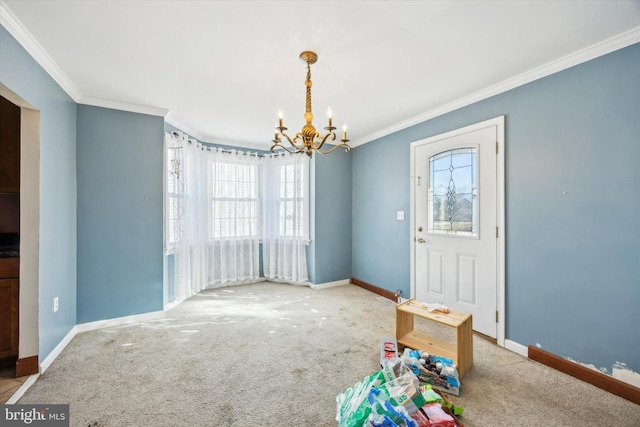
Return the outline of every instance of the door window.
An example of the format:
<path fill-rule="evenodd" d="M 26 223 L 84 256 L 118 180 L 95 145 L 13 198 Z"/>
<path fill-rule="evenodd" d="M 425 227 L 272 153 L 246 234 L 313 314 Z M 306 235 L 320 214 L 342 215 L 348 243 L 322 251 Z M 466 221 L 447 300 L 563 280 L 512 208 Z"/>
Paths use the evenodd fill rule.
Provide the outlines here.
<path fill-rule="evenodd" d="M 442 152 L 429 158 L 429 182 L 428 205 L 429 218 L 428 233 L 473 237 L 478 238 L 477 174 L 477 147 L 464 147 Z"/>

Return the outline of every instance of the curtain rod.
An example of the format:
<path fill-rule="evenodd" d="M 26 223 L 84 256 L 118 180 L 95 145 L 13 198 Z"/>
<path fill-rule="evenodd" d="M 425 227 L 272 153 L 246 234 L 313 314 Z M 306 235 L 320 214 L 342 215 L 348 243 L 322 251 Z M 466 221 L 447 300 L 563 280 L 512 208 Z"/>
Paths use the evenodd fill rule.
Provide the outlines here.
<path fill-rule="evenodd" d="M 257 156 L 258 158 L 262 158 L 266 156 L 255 153 L 241 152 L 242 155 Z M 222 149 L 221 147 L 217 147 L 216 149 L 218 149 L 223 153 L 233 154 L 235 152 L 234 151 Z M 172 134 L 177 137 L 178 137 L 182 136 L 177 132 L 173 130 Z M 212 151 L 212 147 L 206 147 L 207 152 L 208 151 Z M 194 140 L 188 139 L 188 143 L 191 144 Z M 174 147 L 174 149 L 179 149 L 183 147 L 181 147 Z M 202 145 L 201 149 L 203 150 L 206 148 Z"/>

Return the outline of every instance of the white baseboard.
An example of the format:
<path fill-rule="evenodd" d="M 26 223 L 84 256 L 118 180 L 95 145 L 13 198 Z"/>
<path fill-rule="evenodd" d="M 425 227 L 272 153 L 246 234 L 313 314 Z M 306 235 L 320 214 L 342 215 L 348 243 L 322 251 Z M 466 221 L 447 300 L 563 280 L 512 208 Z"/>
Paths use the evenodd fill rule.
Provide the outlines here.
<path fill-rule="evenodd" d="M 344 280 L 332 281 L 334 282 L 329 282 L 318 284 L 309 284 L 309 287 L 315 290 L 325 289 L 333 287 L 342 286 L 350 284 L 350 279 L 342 279 Z"/>
<path fill-rule="evenodd" d="M 156 311 L 142 314 L 128 316 L 91 322 L 84 323 L 76 325 L 77 333 L 100 329 L 143 321 L 154 320 L 164 317 L 166 312 L 162 311 Z"/>
<path fill-rule="evenodd" d="M 75 325 L 52 351 L 40 364 L 40 374 L 44 373 L 53 362 L 61 353 L 71 341 L 78 333 L 100 329 L 115 326 L 143 321 L 153 320 L 161 318 L 165 316 L 165 311 L 157 311 L 153 312 L 147 313 L 91 322 Z"/>
<path fill-rule="evenodd" d="M 528 347 L 511 340 L 505 339 L 505 343 L 504 347 L 509 350 L 521 355 L 525 357 L 528 357 Z"/>
<path fill-rule="evenodd" d="M 183 299 L 179 300 L 173 301 L 164 305 L 163 311 L 165 312 L 175 307 L 184 301 L 186 300 Z"/>
<path fill-rule="evenodd" d="M 27 379 L 6 402 L 6 404 L 16 404 L 18 401 L 24 394 L 35 382 L 40 375 L 41 374 L 32 374 Z"/>
<path fill-rule="evenodd" d="M 40 374 L 44 373 L 53 362 L 61 353 L 64 349 L 71 341 L 75 337 L 78 332 L 77 325 L 70 330 L 67 334 L 40 364 Z"/>

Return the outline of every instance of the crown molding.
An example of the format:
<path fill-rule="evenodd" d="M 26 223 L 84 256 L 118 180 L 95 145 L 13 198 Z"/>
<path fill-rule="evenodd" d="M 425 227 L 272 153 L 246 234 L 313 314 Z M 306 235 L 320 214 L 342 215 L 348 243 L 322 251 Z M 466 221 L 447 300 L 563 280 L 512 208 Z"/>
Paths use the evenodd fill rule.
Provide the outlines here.
<path fill-rule="evenodd" d="M 263 151 L 268 151 L 270 148 L 260 144 L 243 141 L 237 141 L 225 139 L 204 135 L 184 125 L 170 116 L 165 117 L 165 122 L 185 133 L 191 137 L 201 142 L 210 144 L 219 145 Z"/>
<path fill-rule="evenodd" d="M 118 101 L 92 97 L 81 96 L 77 103 L 80 104 L 101 107 L 130 112 L 145 114 L 164 117 L 168 114 L 169 110 L 164 108 L 142 105 Z"/>
<path fill-rule="evenodd" d="M 640 26 L 632 29 L 553 61 L 547 63 L 511 78 L 423 113 L 368 135 L 355 141 L 351 146 L 356 147 L 442 115 L 507 91 L 596 58 L 631 45 L 640 42 Z"/>
<path fill-rule="evenodd" d="M 18 42 L 27 52 L 54 80 L 76 103 L 152 115 L 159 116 L 165 116 L 169 110 L 163 108 L 133 104 L 129 103 L 84 96 L 71 80 L 60 68 L 45 50 L 31 34 L 7 6 L 4 1 L 0 0 L 0 23 Z"/>
<path fill-rule="evenodd" d="M 55 62 L 31 34 L 11 11 L 4 2 L 0 0 L 0 23 L 22 46 L 34 59 L 76 103 L 81 97 L 81 93 L 69 78 L 58 66 Z"/>

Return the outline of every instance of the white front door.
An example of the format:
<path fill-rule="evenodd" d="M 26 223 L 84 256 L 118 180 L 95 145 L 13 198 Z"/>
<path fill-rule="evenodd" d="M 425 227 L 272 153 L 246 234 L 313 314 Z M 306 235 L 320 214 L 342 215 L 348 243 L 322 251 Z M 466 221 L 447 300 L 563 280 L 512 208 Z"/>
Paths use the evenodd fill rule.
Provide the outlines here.
<path fill-rule="evenodd" d="M 413 179 L 412 216 L 413 257 L 412 262 L 412 294 L 418 301 L 442 303 L 457 311 L 473 314 L 473 329 L 492 338 L 497 338 L 499 279 L 499 216 L 498 185 L 498 141 L 502 138 L 497 134 L 502 132 L 502 119 L 492 120 L 434 137 L 412 143 L 412 175 Z"/>

